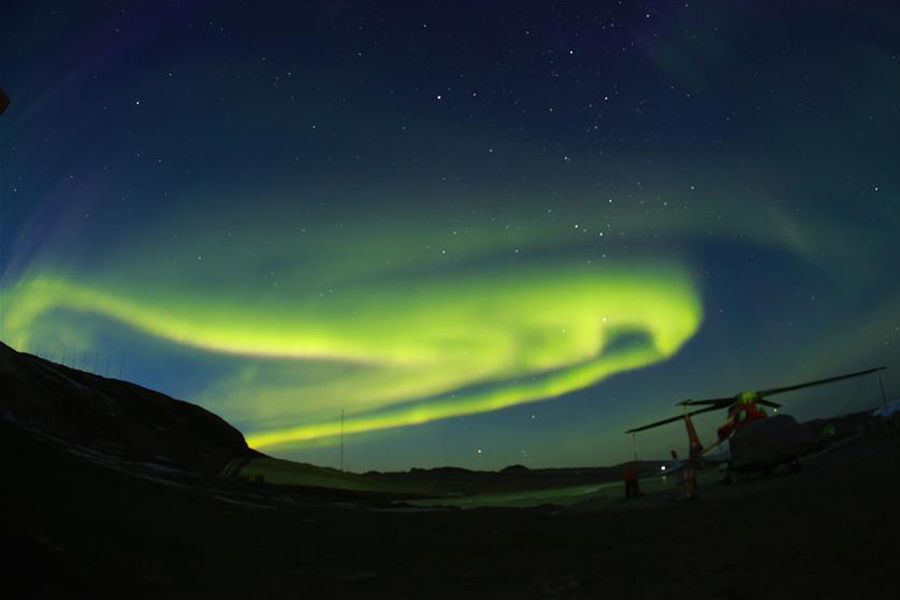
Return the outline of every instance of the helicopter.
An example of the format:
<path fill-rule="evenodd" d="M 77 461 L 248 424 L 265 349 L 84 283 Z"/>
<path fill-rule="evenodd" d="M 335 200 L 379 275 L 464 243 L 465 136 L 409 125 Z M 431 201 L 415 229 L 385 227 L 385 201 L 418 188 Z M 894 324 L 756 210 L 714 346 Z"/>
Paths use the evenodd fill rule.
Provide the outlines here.
<path fill-rule="evenodd" d="M 808 431 L 789 415 L 777 414 L 782 405 L 766 398 L 776 395 L 876 373 L 887 368 L 883 366 L 852 373 L 786 386 L 741 392 L 733 396 L 700 400 L 687 399 L 677 403 L 684 410 L 682 414 L 628 430 L 626 434 L 633 434 L 681 420 L 685 422 L 689 443 L 689 456 L 687 464 L 692 470 L 708 465 L 723 466 L 728 470 L 724 483 L 731 483 L 731 473 L 762 471 L 767 472 L 782 464 L 789 464 L 795 472 L 801 468 L 799 457 L 813 449 L 815 442 Z M 727 420 L 717 430 L 717 442 L 704 448 L 690 418 L 703 413 L 727 409 Z M 775 414 L 769 416 L 764 407 L 772 408 Z M 703 407 L 693 411 L 692 407 Z"/>

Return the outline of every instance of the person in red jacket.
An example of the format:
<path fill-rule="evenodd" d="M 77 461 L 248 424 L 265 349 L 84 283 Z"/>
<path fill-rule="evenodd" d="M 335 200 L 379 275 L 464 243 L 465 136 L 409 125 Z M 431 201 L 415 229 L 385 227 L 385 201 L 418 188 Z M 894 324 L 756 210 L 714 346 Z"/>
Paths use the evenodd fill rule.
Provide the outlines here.
<path fill-rule="evenodd" d="M 631 464 L 626 464 L 622 474 L 625 485 L 625 498 L 639 498 L 639 489 L 637 473 Z"/>

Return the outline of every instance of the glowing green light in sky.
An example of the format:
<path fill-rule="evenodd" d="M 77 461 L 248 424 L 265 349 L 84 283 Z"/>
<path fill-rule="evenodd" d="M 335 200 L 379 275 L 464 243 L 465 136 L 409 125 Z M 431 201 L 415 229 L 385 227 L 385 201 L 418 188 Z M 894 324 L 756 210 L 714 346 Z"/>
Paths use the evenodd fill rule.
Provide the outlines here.
<path fill-rule="evenodd" d="M 496 268 L 383 283 L 349 284 L 331 289 L 327 294 L 309 293 L 236 302 L 226 293 L 192 296 L 186 291 L 124 289 L 45 276 L 23 277 L 9 295 L 6 316 L 7 333 L 15 346 L 27 346 L 38 321 L 59 319 L 61 312 L 97 315 L 174 343 L 207 351 L 247 357 L 247 367 L 213 384 L 205 395 L 223 405 L 226 416 L 237 415 L 255 425 L 247 440 L 257 447 L 334 436 L 339 425 L 332 417 L 339 408 L 350 407 L 353 413 L 345 423 L 345 432 L 352 433 L 420 423 L 556 397 L 593 384 L 612 374 L 645 366 L 671 356 L 694 334 L 701 320 L 700 302 L 689 274 L 677 264 L 633 262 L 599 266 L 584 261 L 562 260 L 553 263 L 511 268 Z"/>

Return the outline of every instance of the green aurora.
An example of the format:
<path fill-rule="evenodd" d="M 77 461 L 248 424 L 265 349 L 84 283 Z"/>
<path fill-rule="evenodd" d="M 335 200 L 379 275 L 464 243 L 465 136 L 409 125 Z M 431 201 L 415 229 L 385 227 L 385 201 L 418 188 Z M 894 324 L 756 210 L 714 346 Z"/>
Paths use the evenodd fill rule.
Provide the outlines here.
<path fill-rule="evenodd" d="M 219 393 L 229 390 L 232 409 L 243 404 L 257 422 L 283 421 L 287 415 L 304 425 L 247 432 L 250 444 L 261 447 L 337 435 L 339 424 L 332 418 L 335 406 L 348 406 L 354 412 L 344 425 L 348 434 L 421 423 L 437 419 L 480 412 L 556 397 L 594 384 L 612 374 L 645 366 L 673 355 L 696 331 L 701 319 L 700 302 L 688 272 L 678 265 L 652 264 L 597 265 L 578 263 L 480 273 L 391 286 L 337 289 L 326 297 L 291 297 L 247 306 L 190 297 L 182 293 L 130 295 L 43 277 L 20 281 L 7 298 L 6 331 L 15 345 L 26 348 L 39 319 L 44 327 L 65 328 L 65 321 L 52 322 L 55 314 L 95 313 L 153 336 L 206 351 L 240 355 L 249 358 L 288 359 L 309 364 L 340 363 L 345 369 L 322 383 L 310 385 L 303 369 L 283 369 L 274 386 L 270 374 L 252 366 L 216 386 Z"/>
<path fill-rule="evenodd" d="M 466 220 L 429 208 L 405 211 L 404 217 L 387 222 L 373 213 L 342 223 L 326 211 L 310 215 L 288 213 L 276 222 L 267 214 L 286 201 L 278 192 L 252 204 L 233 203 L 213 217 L 185 209 L 169 213 L 100 253 L 63 256 L 49 246 L 41 252 L 54 260 L 33 260 L 5 292 L 3 312 L 4 339 L 21 350 L 64 345 L 70 353 L 88 353 L 109 345 L 108 332 L 132 331 L 139 347 L 155 339 L 168 354 L 174 349 L 218 363 L 192 391 L 173 393 L 204 405 L 239 425 L 252 446 L 279 453 L 301 453 L 338 444 L 341 410 L 347 411 L 342 432 L 355 437 L 374 433 L 549 400 L 586 389 L 614 375 L 657 365 L 676 355 L 701 329 L 710 280 L 691 257 L 691 244 L 719 241 L 782 257 L 837 283 L 851 272 L 859 282 L 874 281 L 886 266 L 875 237 L 843 229 L 841 221 L 822 214 L 800 219 L 781 208 L 781 202 L 747 184 L 745 194 L 757 194 L 756 202 L 742 195 L 708 202 L 717 208 L 698 211 L 665 190 L 677 185 L 660 177 L 612 203 L 603 199 L 572 201 L 544 209 L 534 197 L 513 213 L 497 212 Z M 859 303 L 860 289 L 835 287 L 835 299 Z M 897 215 L 886 207 L 879 217 L 885 231 L 893 228 Z M 811 377 L 833 367 L 824 355 L 808 372 Z M 62 229 L 50 244 L 78 249 Z M 860 340 L 862 354 L 871 335 Z"/>
<path fill-rule="evenodd" d="M 520 5 L 514 26 L 501 4 L 483 3 L 479 20 L 447 3 L 422 4 L 384 21 L 381 8 L 365 3 L 298 7 L 274 2 L 261 11 L 202 2 L 190 16 L 156 5 L 127 31 L 108 22 L 125 18 L 116 8 L 60 3 L 52 20 L 24 2 L 2 85 L 14 102 L 0 120 L 0 339 L 16 348 L 108 376 L 118 376 L 201 405 L 236 425 L 252 444 L 278 456 L 335 465 L 341 410 L 354 468 L 553 466 L 614 463 L 633 455 L 624 429 L 669 413 L 677 399 L 727 394 L 885 364 L 884 387 L 893 396 L 898 389 L 900 214 L 896 135 L 900 123 L 896 9 L 887 3 L 827 3 L 813 11 L 776 2 L 660 4 L 652 11 L 627 2 L 583 8 L 574 3 Z M 789 409 L 800 420 L 867 408 L 880 398 L 868 381 L 790 398 Z M 684 445 L 683 431 L 673 426 L 645 435 L 646 452 L 661 456 Z M 715 435 L 712 415 L 700 435 Z"/>

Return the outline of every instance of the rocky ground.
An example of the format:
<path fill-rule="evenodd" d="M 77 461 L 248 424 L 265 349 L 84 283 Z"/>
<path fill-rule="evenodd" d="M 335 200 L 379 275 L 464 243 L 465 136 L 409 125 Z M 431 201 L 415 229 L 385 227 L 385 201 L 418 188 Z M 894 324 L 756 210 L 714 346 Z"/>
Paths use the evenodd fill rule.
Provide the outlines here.
<path fill-rule="evenodd" d="M 2 510 L 4 546 L 15 550 L 3 565 L 15 597 L 68 597 L 257 598 L 799 598 L 893 597 L 897 587 L 900 529 L 900 442 L 880 431 L 868 432 L 808 461 L 803 473 L 751 479 L 727 487 L 709 484 L 695 501 L 672 503 L 666 495 L 651 495 L 629 503 L 617 499 L 567 508 L 431 510 L 405 508 L 371 497 L 246 483 L 210 476 L 162 471 L 157 467 L 107 463 L 6 425 L 0 437 L 6 462 Z"/>

